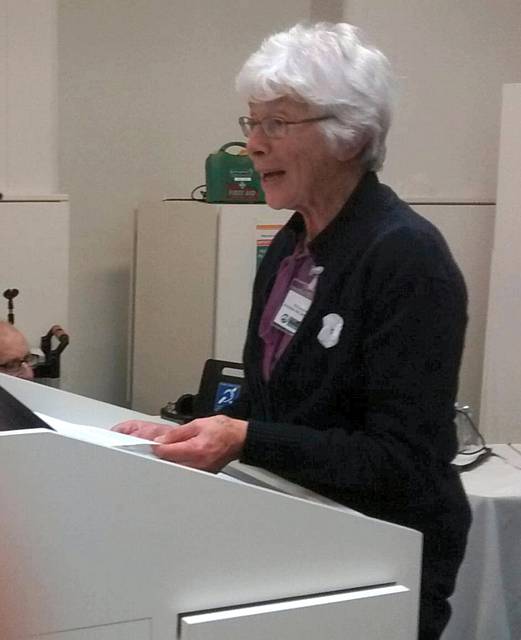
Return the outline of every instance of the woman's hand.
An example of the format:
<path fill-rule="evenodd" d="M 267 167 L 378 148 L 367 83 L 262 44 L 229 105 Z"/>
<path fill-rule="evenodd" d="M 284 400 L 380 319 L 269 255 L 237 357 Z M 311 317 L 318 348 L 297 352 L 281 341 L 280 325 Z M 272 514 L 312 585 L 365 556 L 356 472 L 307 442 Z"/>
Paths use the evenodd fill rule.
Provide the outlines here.
<path fill-rule="evenodd" d="M 154 449 L 154 453 L 159 457 L 174 462 L 195 468 L 213 472 L 218 472 L 231 461 L 239 457 L 246 437 L 247 421 L 233 419 L 223 415 L 218 415 L 205 418 L 196 419 L 185 425 L 177 426 L 154 439 L 159 443 Z"/>
<path fill-rule="evenodd" d="M 137 420 L 131 420 L 115 425 L 111 430 L 149 440 L 153 440 L 157 437 L 164 435 L 176 427 L 173 426 Z"/>
<path fill-rule="evenodd" d="M 183 465 L 212 472 L 218 472 L 231 461 L 239 457 L 246 437 L 247 421 L 233 419 L 223 415 L 218 415 L 205 418 L 196 419 L 184 425 L 172 426 L 141 421 L 129 421 L 116 425 L 113 430 L 149 440 L 155 440 L 158 444 L 153 448 L 155 454 L 160 458 Z"/>

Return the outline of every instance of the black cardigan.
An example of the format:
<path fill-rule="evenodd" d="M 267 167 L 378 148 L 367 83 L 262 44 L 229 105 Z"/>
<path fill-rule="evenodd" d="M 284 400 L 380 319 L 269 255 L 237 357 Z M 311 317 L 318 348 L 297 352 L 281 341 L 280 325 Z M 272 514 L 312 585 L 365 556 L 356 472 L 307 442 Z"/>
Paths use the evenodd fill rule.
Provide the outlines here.
<path fill-rule="evenodd" d="M 463 536 L 468 528 L 468 508 L 457 474 L 449 464 L 456 452 L 454 409 L 466 321 L 466 292 L 463 278 L 441 234 L 432 224 L 417 214 L 390 189 L 380 184 L 374 173 L 367 173 L 340 213 L 308 246 L 316 264 L 324 267 L 311 308 L 276 366 L 268 383 L 261 378 L 262 342 L 258 336 L 259 321 L 282 259 L 291 254 L 305 225 L 297 212 L 276 236 L 259 269 L 254 286 L 252 307 L 244 356 L 246 392 L 233 414 L 250 420 L 241 461 L 271 470 L 290 480 L 365 513 L 418 528 L 425 532 L 436 513 L 452 511 Z M 325 314 L 337 313 L 345 322 L 337 345 L 325 348 L 317 339 Z"/>

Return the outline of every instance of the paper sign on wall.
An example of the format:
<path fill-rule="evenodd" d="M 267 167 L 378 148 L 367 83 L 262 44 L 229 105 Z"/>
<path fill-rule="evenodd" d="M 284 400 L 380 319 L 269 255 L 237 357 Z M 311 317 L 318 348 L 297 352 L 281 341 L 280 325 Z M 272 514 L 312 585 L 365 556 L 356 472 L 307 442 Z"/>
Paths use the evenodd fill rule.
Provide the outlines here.
<path fill-rule="evenodd" d="M 256 224 L 256 270 L 257 270 L 267 250 L 273 239 L 278 232 L 284 225 L 279 223 L 275 224 Z"/>

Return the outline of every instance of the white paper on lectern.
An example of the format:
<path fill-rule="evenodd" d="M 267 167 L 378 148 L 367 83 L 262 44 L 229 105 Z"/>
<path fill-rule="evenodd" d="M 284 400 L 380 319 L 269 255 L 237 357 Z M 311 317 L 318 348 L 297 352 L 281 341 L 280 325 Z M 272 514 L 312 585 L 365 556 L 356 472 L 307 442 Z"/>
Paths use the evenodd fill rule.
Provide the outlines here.
<path fill-rule="evenodd" d="M 55 430 L 58 434 L 76 439 L 93 444 L 120 449 L 155 457 L 151 445 L 158 444 L 153 441 L 122 433 L 90 425 L 77 424 L 49 416 L 40 412 L 35 412 L 43 421 Z M 233 477 L 224 473 L 218 473 L 218 477 L 235 482 L 244 483 L 245 480 Z"/>
<path fill-rule="evenodd" d="M 88 425 L 77 424 L 69 422 L 40 413 L 36 412 L 38 416 L 58 433 L 62 435 L 90 443 L 109 447 L 120 448 L 141 453 L 152 454 L 151 445 L 156 444 L 152 441 L 144 439 L 138 437 Z"/>

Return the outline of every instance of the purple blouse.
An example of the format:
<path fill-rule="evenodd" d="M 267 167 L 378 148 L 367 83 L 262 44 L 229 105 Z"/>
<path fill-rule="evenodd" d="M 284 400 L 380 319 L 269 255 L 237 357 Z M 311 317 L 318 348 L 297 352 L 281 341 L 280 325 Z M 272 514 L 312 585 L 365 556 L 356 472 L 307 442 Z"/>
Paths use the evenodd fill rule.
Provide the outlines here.
<path fill-rule="evenodd" d="M 281 261 L 274 284 L 262 315 L 259 327 L 259 336 L 264 343 L 262 366 L 263 377 L 265 381 L 269 379 L 275 365 L 291 341 L 294 335 L 284 332 L 272 323 L 275 318 L 295 278 L 307 284 L 311 283 L 316 276 L 313 272 L 315 265 L 306 244 L 301 240 L 297 245 L 292 255 L 288 256 Z M 313 297 L 314 290 L 309 291 Z"/>

